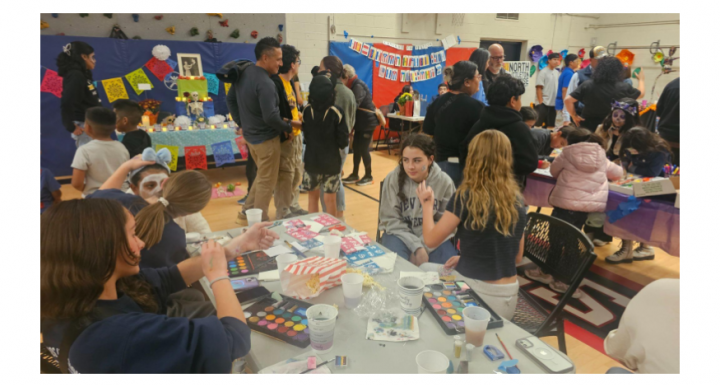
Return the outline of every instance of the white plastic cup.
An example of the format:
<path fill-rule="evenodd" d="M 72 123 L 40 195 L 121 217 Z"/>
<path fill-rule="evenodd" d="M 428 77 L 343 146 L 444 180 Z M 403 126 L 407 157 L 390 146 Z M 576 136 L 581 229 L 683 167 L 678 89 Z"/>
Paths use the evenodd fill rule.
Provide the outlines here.
<path fill-rule="evenodd" d="M 355 273 L 346 273 L 341 277 L 342 285 L 346 308 L 352 309 L 358 306 L 363 293 L 362 292 L 362 286 L 364 279 L 363 275 Z"/>
<path fill-rule="evenodd" d="M 408 314 L 415 315 L 419 315 L 421 311 L 422 298 L 424 287 L 424 283 L 420 278 L 408 276 L 401 278 L 397 281 L 399 288 L 399 293 L 401 308 Z"/>
<path fill-rule="evenodd" d="M 329 235 L 324 237 L 324 247 L 325 257 L 332 258 L 339 258 L 340 249 L 341 243 L 341 237 Z"/>
<path fill-rule="evenodd" d="M 287 253 L 289 254 L 282 254 L 276 257 L 276 262 L 278 267 L 278 271 L 281 272 L 282 271 L 290 264 L 297 261 L 298 259 L 297 255 Z"/>
<path fill-rule="evenodd" d="M 465 331 L 466 343 L 471 344 L 477 347 L 482 346 L 484 338 L 491 315 L 489 311 L 481 307 L 474 306 L 465 308 L 462 310 L 465 326 Z"/>
<path fill-rule="evenodd" d="M 333 306 L 325 304 L 320 304 L 309 307 L 306 313 L 307 318 L 311 344 L 312 349 L 317 352 L 324 352 L 329 351 L 332 347 L 334 339 L 334 332 L 338 310 Z"/>
<path fill-rule="evenodd" d="M 427 350 L 419 353 L 416 357 L 416 363 L 418 367 L 418 374 L 446 374 L 450 361 L 445 355 L 437 351 Z"/>
<path fill-rule="evenodd" d="M 262 209 L 257 209 L 253 208 L 255 209 L 250 209 L 246 211 L 246 214 L 248 222 L 248 227 L 252 226 L 256 223 L 258 223 L 262 222 Z"/>

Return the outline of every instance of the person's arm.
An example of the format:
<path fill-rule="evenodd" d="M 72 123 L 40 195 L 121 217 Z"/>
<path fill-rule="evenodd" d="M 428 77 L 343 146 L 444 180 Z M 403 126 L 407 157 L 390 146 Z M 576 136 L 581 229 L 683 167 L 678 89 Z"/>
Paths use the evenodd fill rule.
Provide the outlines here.
<path fill-rule="evenodd" d="M 85 87 L 87 86 L 87 82 L 84 76 L 79 71 L 71 71 L 70 73 L 66 74 L 63 83 L 63 87 L 60 104 L 62 124 L 68 132 L 79 135 L 84 131 L 79 127 L 74 124 L 74 111 L 82 109 L 82 101 L 84 97 Z"/>
<path fill-rule="evenodd" d="M 116 189 L 121 189 L 123 184 L 127 178 L 128 174 L 132 171 L 148 165 L 155 164 L 154 161 L 142 161 L 142 155 L 140 154 L 130 159 L 122 164 L 100 187 L 99 190 Z"/>
<path fill-rule="evenodd" d="M 516 261 L 516 265 L 520 265 L 522 261 L 524 253 L 524 233 L 523 236 L 522 235 L 521 240 L 518 253 L 516 256 L 515 263 Z"/>
<path fill-rule="evenodd" d="M 607 174 L 607 178 L 612 181 L 618 180 L 622 178 L 623 176 L 623 171 L 622 167 L 614 163 L 609 160 L 607 160 L 607 168 L 606 172 Z"/>
<path fill-rule="evenodd" d="M 572 95 L 568 95 L 564 100 L 565 107 L 569 115 L 578 127 L 580 127 L 580 122 L 585 120 L 581 117 L 576 114 L 574 103 L 578 101 L 579 100 L 575 99 Z"/>
<path fill-rule="evenodd" d="M 238 101 L 236 91 L 238 86 L 233 83 L 228 91 L 226 100 L 226 104 L 233 120 L 237 125 L 238 127 L 242 127 L 240 116 L 239 109 Z"/>
<path fill-rule="evenodd" d="M 422 204 L 423 212 L 423 237 L 426 245 L 431 248 L 436 248 L 443 242 L 453 233 L 460 223 L 460 219 L 453 212 L 445 211 L 437 224 L 434 221 L 433 214 L 434 194 L 431 187 L 426 187 L 424 180 L 418 187 L 417 192 L 418 198 Z"/>
<path fill-rule="evenodd" d="M 245 252 L 257 250 L 264 250 L 270 248 L 275 240 L 280 238 L 275 232 L 267 229 L 268 226 L 272 225 L 272 222 L 260 222 L 262 223 L 257 223 L 250 227 L 240 236 L 234 238 L 224 247 L 226 259 L 230 260 Z"/>
<path fill-rule="evenodd" d="M 302 95 L 302 91 L 299 82 L 294 81 L 292 82 L 295 93 L 297 105 L 298 108 L 301 112 L 303 105 L 304 107 L 304 100 Z"/>
<path fill-rule="evenodd" d="M 536 83 L 536 93 L 537 103 L 539 104 L 543 104 L 543 96 L 542 92 L 545 85 L 546 80 L 545 77 L 542 72 L 541 72 L 538 77 Z"/>
<path fill-rule="evenodd" d="M 636 89 L 640 91 L 640 95 L 635 99 L 640 99 L 644 97 L 645 93 L 645 77 L 644 70 L 641 69 L 637 75 L 638 83 L 638 87 Z"/>
<path fill-rule="evenodd" d="M 551 163 L 550 170 L 551 175 L 552 175 L 556 180 L 559 175 L 559 174 L 564 168 L 565 164 L 565 160 L 563 156 L 563 152 L 561 154 L 557 156 L 553 162 Z"/>
<path fill-rule="evenodd" d="M 282 135 L 284 133 L 292 133 L 292 125 L 295 125 L 295 121 L 291 123 L 284 121 L 280 114 L 280 112 L 276 98 L 278 98 L 275 85 L 271 81 L 269 84 L 265 83 L 260 83 L 258 86 L 258 101 L 261 111 L 263 121 Z"/>
<path fill-rule="evenodd" d="M 73 172 L 71 182 L 72 187 L 81 192 L 84 191 L 85 183 L 85 176 L 86 172 L 85 170 L 73 169 Z"/>
<path fill-rule="evenodd" d="M 53 203 L 57 203 L 61 201 L 62 192 L 60 184 L 57 181 L 52 173 L 48 170 L 43 170 L 44 186 L 50 191 L 53 198 Z"/>
<path fill-rule="evenodd" d="M 53 198 L 53 202 L 55 203 L 59 203 L 62 199 L 61 200 L 62 195 L 62 191 L 58 189 L 59 190 L 53 191 L 51 193 Z"/>

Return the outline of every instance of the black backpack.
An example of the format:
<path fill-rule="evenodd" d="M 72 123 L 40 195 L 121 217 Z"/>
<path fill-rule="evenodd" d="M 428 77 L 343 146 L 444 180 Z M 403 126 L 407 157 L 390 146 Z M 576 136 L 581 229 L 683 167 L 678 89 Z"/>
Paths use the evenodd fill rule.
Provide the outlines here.
<path fill-rule="evenodd" d="M 220 69 L 216 74 L 216 75 L 220 82 L 233 84 L 237 82 L 240 78 L 245 69 L 254 64 L 251 60 L 241 59 L 240 60 L 232 61 L 225 64 Z"/>

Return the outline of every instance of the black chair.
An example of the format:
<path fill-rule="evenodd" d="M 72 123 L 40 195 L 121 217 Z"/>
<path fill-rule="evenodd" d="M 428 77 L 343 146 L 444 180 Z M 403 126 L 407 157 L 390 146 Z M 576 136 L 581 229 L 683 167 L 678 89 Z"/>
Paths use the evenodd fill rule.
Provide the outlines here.
<path fill-rule="evenodd" d="M 539 213 L 529 213 L 525 233 L 524 256 L 530 260 L 546 274 L 552 275 L 554 279 L 569 285 L 568 291 L 562 295 L 556 306 L 549 312 L 543 307 L 527 292 L 521 288 L 519 292 L 517 306 L 512 322 L 537 337 L 554 336 L 558 337 L 558 346 L 563 353 L 567 353 L 564 329 L 563 309 L 579 286 L 596 258 L 593 244 L 585 234 L 572 225 L 562 220 Z"/>
<path fill-rule="evenodd" d="M 62 373 L 58 362 L 46 348 L 41 344 L 41 363 L 40 368 L 41 374 L 58 374 Z"/>
<path fill-rule="evenodd" d="M 393 107 L 393 103 L 389 104 L 378 107 L 386 120 L 386 125 L 380 127 L 380 132 L 378 138 L 376 142 L 375 151 L 377 151 L 379 147 L 380 142 L 384 139 L 386 144 L 388 143 L 388 137 L 390 131 L 388 127 L 393 120 L 392 119 L 388 119 L 387 115 L 392 112 Z M 389 146 L 388 149 L 389 152 Z"/>

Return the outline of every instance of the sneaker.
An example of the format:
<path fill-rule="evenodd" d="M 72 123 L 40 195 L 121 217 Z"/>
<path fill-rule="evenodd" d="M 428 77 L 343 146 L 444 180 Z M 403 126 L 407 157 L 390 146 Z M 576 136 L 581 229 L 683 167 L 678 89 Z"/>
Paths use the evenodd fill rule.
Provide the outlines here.
<path fill-rule="evenodd" d="M 248 196 L 247 195 L 243 197 L 236 202 L 240 205 L 244 205 Z"/>
<path fill-rule="evenodd" d="M 570 288 L 566 284 L 560 281 L 554 281 L 548 285 L 553 290 L 560 293 L 565 293 Z M 577 298 L 575 299 L 582 297 L 583 293 L 580 289 L 578 289 L 572 294 L 572 298 Z"/>
<path fill-rule="evenodd" d="M 244 211 L 239 211 L 238 214 L 237 218 L 235 222 L 236 224 L 245 225 L 247 224 L 247 217 Z"/>
<path fill-rule="evenodd" d="M 373 180 L 372 176 L 364 176 L 363 178 L 356 182 L 358 183 L 355 183 L 359 186 L 363 186 L 373 184 Z"/>
<path fill-rule="evenodd" d="M 540 268 L 533 269 L 529 269 L 525 270 L 525 276 L 530 279 L 545 284 L 549 284 L 554 281 L 552 276 L 548 274 L 544 274 Z"/>
<path fill-rule="evenodd" d="M 357 182 L 360 180 L 359 176 L 355 174 L 352 174 L 346 178 L 342 179 L 343 184 L 353 184 Z"/>
<path fill-rule="evenodd" d="M 301 208 L 295 209 L 291 207 L 290 210 L 291 212 L 297 216 L 308 215 L 309 213 L 308 211 Z"/>
<path fill-rule="evenodd" d="M 604 241 L 596 238 L 592 240 L 593 244 L 597 247 L 601 247 L 607 245 L 609 242 Z"/>
<path fill-rule="evenodd" d="M 633 242 L 630 240 L 622 240 L 621 248 L 615 253 L 605 258 L 606 262 L 611 264 L 628 263 L 633 263 L 633 248 L 632 250 Z"/>
<path fill-rule="evenodd" d="M 639 247 L 634 250 L 632 254 L 633 260 L 637 261 L 652 260 L 655 258 L 654 248 L 641 243 Z"/>

